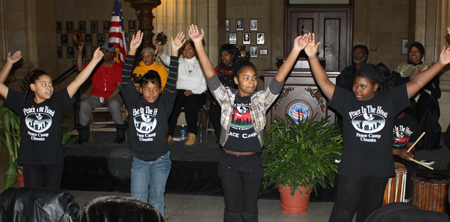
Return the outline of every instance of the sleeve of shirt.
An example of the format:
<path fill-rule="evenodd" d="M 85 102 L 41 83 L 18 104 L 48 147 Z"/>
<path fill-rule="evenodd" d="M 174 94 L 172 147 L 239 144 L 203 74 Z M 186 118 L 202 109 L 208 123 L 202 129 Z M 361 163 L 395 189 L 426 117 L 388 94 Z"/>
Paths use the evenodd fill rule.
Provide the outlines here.
<path fill-rule="evenodd" d="M 272 78 L 272 79 L 268 87 L 264 90 L 262 98 L 263 96 L 264 100 L 264 106 L 266 112 L 268 109 L 276 99 L 280 93 L 283 87 L 284 83 L 285 82 L 278 82 L 276 78 Z"/>
<path fill-rule="evenodd" d="M 58 98 L 59 103 L 60 101 L 60 105 L 62 108 L 62 110 L 64 110 L 68 108 L 75 103 L 75 96 L 71 96 L 73 97 L 71 99 L 68 92 L 67 91 L 67 87 L 66 89 L 56 92 L 54 96 L 57 96 Z"/>
<path fill-rule="evenodd" d="M 336 86 L 333 95 L 332 99 L 329 101 L 328 105 L 333 108 L 339 113 L 342 115 L 343 111 L 342 110 L 343 106 L 345 103 L 345 97 L 346 99 L 348 95 L 346 94 L 351 93 L 351 94 L 354 92 L 351 92 L 339 86 Z"/>
<path fill-rule="evenodd" d="M 136 100 L 136 98 L 140 96 L 140 94 L 136 91 L 136 87 L 132 81 L 131 76 L 133 64 L 135 57 L 134 55 L 127 55 L 123 69 L 121 79 L 122 77 L 122 83 L 119 88 L 123 98 L 126 104 L 129 106 Z"/>
<path fill-rule="evenodd" d="M 213 75 L 213 76 L 205 80 L 212 94 L 217 101 L 220 105 L 227 99 L 229 98 L 228 92 L 227 90 L 222 84 L 219 79 L 217 75 Z"/>
<path fill-rule="evenodd" d="M 6 97 L 3 102 L 4 102 L 5 105 L 12 110 L 17 113 L 21 112 L 21 103 L 23 103 L 24 99 L 24 94 L 21 93 L 13 90 L 12 89 L 8 89 L 8 93 Z"/>
<path fill-rule="evenodd" d="M 392 88 L 392 91 L 390 96 L 394 99 L 393 103 L 396 110 L 395 111 L 395 115 L 397 115 L 402 111 L 411 105 L 409 98 L 408 100 L 408 95 L 407 91 L 406 84 L 404 84 L 397 87 Z"/>
<path fill-rule="evenodd" d="M 163 55 L 159 55 L 161 62 L 166 66 L 170 66 L 170 57 L 168 55 L 164 54 Z"/>

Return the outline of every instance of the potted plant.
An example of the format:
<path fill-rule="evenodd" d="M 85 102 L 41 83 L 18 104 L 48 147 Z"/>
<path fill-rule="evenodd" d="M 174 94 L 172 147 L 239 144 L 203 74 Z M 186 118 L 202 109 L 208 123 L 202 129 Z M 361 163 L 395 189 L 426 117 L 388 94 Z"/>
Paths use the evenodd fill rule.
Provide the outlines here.
<path fill-rule="evenodd" d="M 0 131 L 0 139 L 5 146 L 8 150 L 9 154 L 9 162 L 4 175 L 5 183 L 5 189 L 13 186 L 17 183 L 22 182 L 19 186 L 23 186 L 23 179 L 22 170 L 17 161 L 18 155 L 18 150 L 20 146 L 21 133 L 20 130 L 20 121 L 19 116 L 10 109 L 4 105 L 0 105 L 0 123 L 2 127 Z M 63 124 L 64 127 L 68 129 L 62 135 L 62 144 L 65 145 L 69 140 L 71 136 L 70 133 L 70 129 L 67 125 Z M 2 146 L 0 144 L 0 152 Z"/>
<path fill-rule="evenodd" d="M 342 136 L 335 124 L 329 124 L 328 120 L 329 116 L 320 120 L 315 120 L 316 116 L 315 114 L 312 119 L 294 120 L 287 114 L 286 119 L 278 117 L 274 120 L 269 129 L 265 133 L 265 150 L 262 155 L 264 167 L 264 176 L 262 185 L 264 189 L 277 185 L 280 192 L 281 206 L 284 211 L 295 213 L 303 212 L 307 210 L 311 191 L 319 185 L 324 188 L 334 185 L 334 179 L 337 173 L 338 166 L 335 160 L 340 158 L 342 154 Z M 306 197 L 306 204 L 290 207 L 282 202 L 288 197 Z M 289 193 L 283 195 L 282 191 Z"/>

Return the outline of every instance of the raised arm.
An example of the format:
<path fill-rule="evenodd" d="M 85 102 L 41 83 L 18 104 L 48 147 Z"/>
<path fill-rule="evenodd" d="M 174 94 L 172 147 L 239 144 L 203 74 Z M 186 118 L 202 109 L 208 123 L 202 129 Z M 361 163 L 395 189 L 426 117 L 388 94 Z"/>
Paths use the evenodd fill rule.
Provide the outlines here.
<path fill-rule="evenodd" d="M 78 52 L 77 57 L 77 61 L 76 65 L 77 67 L 77 71 L 79 72 L 83 71 L 83 70 L 85 67 L 83 65 L 82 57 L 84 45 L 84 42 L 82 41 L 81 40 L 77 46 Z"/>
<path fill-rule="evenodd" d="M 288 57 L 284 63 L 282 65 L 278 71 L 275 77 L 276 78 L 278 82 L 284 82 L 286 78 L 296 61 L 299 54 L 309 43 L 309 39 L 311 38 L 311 34 L 309 33 L 304 35 L 296 37 L 294 41 L 294 45 Z"/>
<path fill-rule="evenodd" d="M 315 79 L 319 87 L 328 99 L 332 99 L 335 88 L 335 85 L 329 80 L 327 75 L 325 71 L 321 65 L 317 57 L 317 53 L 320 42 L 316 43 L 315 36 L 313 32 L 309 40 L 309 44 L 306 46 L 305 51 L 308 56 L 309 62 Z"/>
<path fill-rule="evenodd" d="M 205 30 L 201 29 L 201 33 L 198 29 L 197 25 L 195 25 L 191 24 L 189 28 L 189 35 L 191 39 L 194 43 L 199 60 L 203 70 L 203 72 L 206 78 L 210 78 L 215 75 L 214 69 L 213 65 L 209 59 L 203 46 L 202 41 L 205 35 L 204 31 Z"/>
<path fill-rule="evenodd" d="M 185 42 L 186 41 L 184 32 L 179 32 L 175 38 L 174 39 L 172 35 L 171 38 L 171 46 L 172 50 L 171 55 L 172 56 L 178 57 L 178 50 L 182 47 Z"/>
<path fill-rule="evenodd" d="M 4 83 L 10 70 L 11 70 L 13 64 L 19 60 L 20 60 L 21 56 L 21 52 L 19 51 L 17 51 L 17 52 L 12 55 L 14 56 L 10 56 L 10 51 L 8 54 L 7 61 L 0 73 L 0 95 L 4 98 L 6 98 L 9 89 Z"/>
<path fill-rule="evenodd" d="M 87 79 L 90 75 L 96 66 L 102 59 L 104 54 L 103 53 L 100 49 L 101 48 L 97 48 L 93 55 L 92 59 L 89 63 L 77 76 L 67 87 L 67 91 L 71 99 L 73 96 L 79 88 Z"/>
<path fill-rule="evenodd" d="M 21 51 L 16 51 L 12 56 L 10 51 L 8 53 L 6 62 L 4 66 L 0 72 L 0 82 L 3 83 L 4 83 L 14 63 L 18 62 L 22 57 Z"/>
<path fill-rule="evenodd" d="M 442 51 L 441 50 L 439 61 L 437 62 L 432 66 L 428 69 L 424 71 L 419 74 L 413 79 L 406 84 L 408 94 L 408 98 L 411 98 L 430 81 L 436 76 L 443 67 L 449 63 L 450 63 L 450 47 L 448 48 L 444 47 Z"/>
<path fill-rule="evenodd" d="M 143 36 L 143 32 L 140 31 L 140 30 L 135 34 L 137 35 L 133 35 L 131 40 L 130 43 L 130 49 L 128 53 L 128 55 L 135 55 L 137 50 L 141 44 L 142 42 Z"/>

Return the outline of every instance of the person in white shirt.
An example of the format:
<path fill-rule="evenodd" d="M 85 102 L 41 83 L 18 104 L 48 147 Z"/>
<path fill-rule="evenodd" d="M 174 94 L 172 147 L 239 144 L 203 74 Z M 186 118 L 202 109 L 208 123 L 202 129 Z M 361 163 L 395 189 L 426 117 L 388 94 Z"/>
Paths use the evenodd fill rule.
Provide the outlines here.
<path fill-rule="evenodd" d="M 190 41 L 186 41 L 183 47 L 179 50 L 178 54 L 180 55 L 179 63 L 177 85 L 176 83 L 177 95 L 171 116 L 169 119 L 169 126 L 168 143 L 172 141 L 178 118 L 181 112 L 182 107 L 184 107 L 185 116 L 187 125 L 187 132 L 188 138 L 184 145 L 193 145 L 196 141 L 196 136 L 198 133 L 197 121 L 198 123 L 198 113 L 202 106 L 206 101 L 206 89 L 207 91 L 206 81 L 201 67 L 196 55 L 194 44 Z M 157 44 L 156 47 L 159 56 L 162 62 L 168 67 L 171 58 L 165 54 L 161 45 Z"/>

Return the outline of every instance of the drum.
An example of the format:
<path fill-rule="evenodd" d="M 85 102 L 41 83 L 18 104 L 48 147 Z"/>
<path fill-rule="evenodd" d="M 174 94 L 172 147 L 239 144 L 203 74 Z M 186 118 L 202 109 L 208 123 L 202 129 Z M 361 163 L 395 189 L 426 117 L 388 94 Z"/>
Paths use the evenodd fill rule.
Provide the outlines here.
<path fill-rule="evenodd" d="M 413 184 L 412 191 L 412 204 L 423 210 L 435 211 L 445 213 L 445 208 L 447 200 L 448 186 L 450 180 L 450 176 L 447 174 L 436 172 L 416 172 L 412 177 Z"/>
<path fill-rule="evenodd" d="M 389 178 L 384 194 L 383 205 L 394 202 L 405 202 L 406 184 L 406 180 L 407 172 L 406 168 L 403 164 L 396 162 L 394 162 L 395 166 L 395 173 L 396 173 L 395 177 Z"/>

